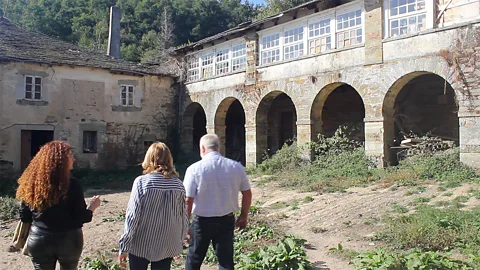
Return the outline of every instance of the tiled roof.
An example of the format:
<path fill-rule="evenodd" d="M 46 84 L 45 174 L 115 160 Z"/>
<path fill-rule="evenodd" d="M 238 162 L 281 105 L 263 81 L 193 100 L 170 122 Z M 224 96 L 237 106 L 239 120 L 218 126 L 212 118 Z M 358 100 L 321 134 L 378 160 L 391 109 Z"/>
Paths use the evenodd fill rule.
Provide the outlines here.
<path fill-rule="evenodd" d="M 29 31 L 16 26 L 4 18 L 0 18 L 0 62 L 8 62 L 12 61 L 21 62 L 28 62 L 52 65 L 56 64 L 61 65 L 82 66 L 105 69 L 115 73 L 126 73 L 138 75 L 166 75 L 155 68 L 119 59 L 115 59 L 107 55 L 92 51 L 64 41 L 37 32 Z"/>
<path fill-rule="evenodd" d="M 259 30 L 266 22 L 274 21 L 286 15 L 294 14 L 300 10 L 305 8 L 310 9 L 316 8 L 316 4 L 321 3 L 326 3 L 325 9 L 327 9 L 340 5 L 354 1 L 355 0 L 312 0 L 298 6 L 289 9 L 277 14 L 265 18 L 260 20 L 256 21 L 245 22 L 235 27 L 220 33 L 186 45 L 177 48 L 176 51 L 183 52 L 200 47 L 203 45 L 225 37 L 232 36 L 244 33 L 248 30 L 253 29 Z M 325 10 L 323 9 L 318 11 Z"/>

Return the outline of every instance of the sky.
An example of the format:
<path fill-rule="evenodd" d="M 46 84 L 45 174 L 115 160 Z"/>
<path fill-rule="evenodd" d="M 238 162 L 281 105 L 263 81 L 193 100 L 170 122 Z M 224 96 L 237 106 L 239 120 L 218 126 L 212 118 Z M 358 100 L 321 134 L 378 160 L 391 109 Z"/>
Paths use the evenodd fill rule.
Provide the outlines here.
<path fill-rule="evenodd" d="M 266 3 L 262 0 L 249 0 L 249 2 L 253 2 L 255 4 L 262 4 Z"/>

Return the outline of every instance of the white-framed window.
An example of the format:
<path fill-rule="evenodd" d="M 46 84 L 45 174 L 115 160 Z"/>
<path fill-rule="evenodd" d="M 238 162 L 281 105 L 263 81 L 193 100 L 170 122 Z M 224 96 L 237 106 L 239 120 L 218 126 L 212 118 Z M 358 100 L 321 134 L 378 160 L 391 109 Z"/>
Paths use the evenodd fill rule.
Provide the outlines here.
<path fill-rule="evenodd" d="M 124 106 L 134 106 L 134 86 L 130 85 L 121 85 L 121 105 Z"/>
<path fill-rule="evenodd" d="M 246 68 L 246 44 L 247 43 L 243 42 L 242 43 L 235 45 L 232 46 L 232 71 L 234 71 L 241 70 Z"/>
<path fill-rule="evenodd" d="M 284 38 L 284 60 L 294 59 L 300 57 L 304 55 L 304 26 L 300 26 L 290 30 L 284 31 L 283 40 Z"/>
<path fill-rule="evenodd" d="M 386 0 L 388 8 L 387 10 L 388 20 L 388 36 L 391 37 L 419 32 L 427 29 L 427 13 L 426 2 L 429 0 Z"/>
<path fill-rule="evenodd" d="M 279 61 L 281 60 L 281 54 L 280 37 L 280 33 L 277 33 L 269 35 L 263 37 L 261 46 L 262 50 L 262 54 L 261 63 L 263 64 L 267 64 Z"/>
<path fill-rule="evenodd" d="M 215 67 L 215 75 L 219 75 L 224 74 L 229 72 L 229 66 L 230 62 L 229 55 L 229 49 L 224 49 L 222 50 L 217 50 L 216 55 L 216 57 L 215 62 L 216 60 Z"/>
<path fill-rule="evenodd" d="M 42 77 L 34 76 L 27 76 L 29 75 L 25 76 L 25 99 L 30 100 L 42 100 Z"/>
<path fill-rule="evenodd" d="M 363 42 L 363 29 L 362 8 L 359 8 L 343 12 L 339 11 L 336 16 L 336 38 L 337 44 L 336 48 L 338 49 L 351 46 L 351 45 L 360 44 Z"/>
<path fill-rule="evenodd" d="M 201 63 L 201 71 L 202 78 L 208 78 L 214 76 L 214 53 L 210 53 L 202 56 Z"/>
<path fill-rule="evenodd" d="M 187 66 L 188 64 L 187 70 L 188 68 L 187 75 L 187 81 L 194 81 L 200 79 L 200 66 L 199 59 L 198 55 L 189 55 L 191 56 L 188 56 Z"/>
<path fill-rule="evenodd" d="M 308 46 L 309 54 L 316 54 L 320 53 L 325 52 L 332 49 L 331 21 L 332 22 L 331 18 L 325 18 L 320 20 L 312 22 L 308 24 Z"/>

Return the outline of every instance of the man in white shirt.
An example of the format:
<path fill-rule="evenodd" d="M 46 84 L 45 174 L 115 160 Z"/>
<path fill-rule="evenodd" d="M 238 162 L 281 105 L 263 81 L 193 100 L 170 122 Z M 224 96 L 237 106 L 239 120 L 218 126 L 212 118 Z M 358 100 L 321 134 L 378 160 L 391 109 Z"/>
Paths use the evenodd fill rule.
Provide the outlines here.
<path fill-rule="evenodd" d="M 184 183 L 187 199 L 187 212 L 190 218 L 191 213 L 195 214 L 190 227 L 190 242 L 185 270 L 199 270 L 207 252 L 210 242 L 212 243 L 219 262 L 219 270 L 234 270 L 233 251 L 234 227 L 245 228 L 248 220 L 248 213 L 251 205 L 252 195 L 249 182 L 244 169 L 240 163 L 224 157 L 219 153 L 220 143 L 217 134 L 207 134 L 200 139 L 200 153 L 202 160 L 195 163 L 188 168 L 185 175 Z M 242 201 L 241 213 L 236 221 L 233 213 L 241 209 L 238 204 L 238 195 L 241 191 Z"/>

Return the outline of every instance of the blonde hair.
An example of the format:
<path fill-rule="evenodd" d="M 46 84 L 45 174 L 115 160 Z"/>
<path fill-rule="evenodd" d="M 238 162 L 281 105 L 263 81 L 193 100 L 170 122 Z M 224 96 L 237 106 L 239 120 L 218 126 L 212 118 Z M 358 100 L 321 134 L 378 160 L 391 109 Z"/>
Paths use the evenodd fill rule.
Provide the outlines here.
<path fill-rule="evenodd" d="M 141 167 L 144 169 L 143 173 L 147 174 L 155 172 L 160 173 L 166 178 L 179 177 L 179 174 L 177 173 L 173 164 L 173 158 L 169 149 L 165 143 L 159 142 L 154 142 L 148 149 Z"/>

